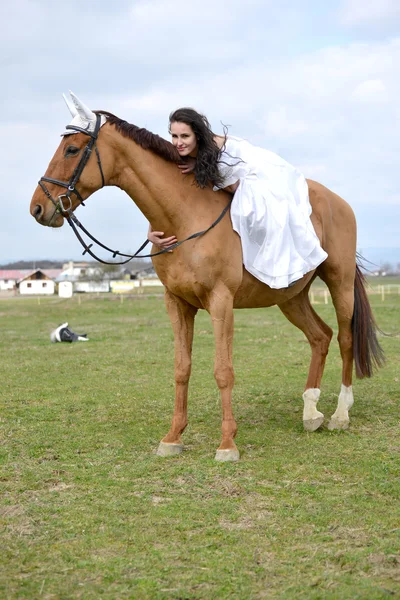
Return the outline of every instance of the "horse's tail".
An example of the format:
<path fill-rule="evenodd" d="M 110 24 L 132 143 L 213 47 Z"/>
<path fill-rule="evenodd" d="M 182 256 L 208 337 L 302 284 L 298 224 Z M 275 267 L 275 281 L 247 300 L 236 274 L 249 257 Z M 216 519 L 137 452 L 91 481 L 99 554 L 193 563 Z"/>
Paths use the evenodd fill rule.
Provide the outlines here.
<path fill-rule="evenodd" d="M 375 368 L 382 367 L 385 361 L 384 353 L 377 339 L 377 332 L 378 328 L 373 315 L 366 291 L 366 280 L 358 264 L 356 267 L 354 293 L 354 311 L 352 321 L 353 347 L 353 356 L 355 361 L 356 375 L 358 378 L 371 377 Z"/>

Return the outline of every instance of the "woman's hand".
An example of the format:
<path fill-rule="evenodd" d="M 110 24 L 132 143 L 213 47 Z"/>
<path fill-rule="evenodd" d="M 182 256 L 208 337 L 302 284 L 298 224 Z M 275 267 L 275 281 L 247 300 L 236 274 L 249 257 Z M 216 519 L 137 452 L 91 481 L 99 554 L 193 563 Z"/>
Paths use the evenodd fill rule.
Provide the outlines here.
<path fill-rule="evenodd" d="M 196 159 L 192 157 L 188 157 L 185 161 L 184 163 L 181 163 L 177 165 L 179 169 L 180 169 L 182 174 L 188 174 L 193 172 L 195 167 L 196 161 Z"/>
<path fill-rule="evenodd" d="M 163 250 L 168 248 L 173 245 L 177 242 L 177 238 L 175 236 L 171 236 L 163 238 L 165 232 L 159 231 L 153 231 L 149 227 L 148 236 L 148 240 L 160 249 Z M 168 251 L 172 253 L 172 250 Z"/>

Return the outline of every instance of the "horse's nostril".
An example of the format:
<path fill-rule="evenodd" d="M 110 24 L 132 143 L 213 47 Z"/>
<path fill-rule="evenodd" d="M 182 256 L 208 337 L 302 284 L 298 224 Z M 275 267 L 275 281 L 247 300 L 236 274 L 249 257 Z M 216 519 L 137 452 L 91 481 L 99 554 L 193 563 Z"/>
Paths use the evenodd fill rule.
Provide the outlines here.
<path fill-rule="evenodd" d="M 36 205 L 33 210 L 32 213 L 32 214 L 35 219 L 39 219 L 43 212 L 43 209 L 41 205 Z"/>

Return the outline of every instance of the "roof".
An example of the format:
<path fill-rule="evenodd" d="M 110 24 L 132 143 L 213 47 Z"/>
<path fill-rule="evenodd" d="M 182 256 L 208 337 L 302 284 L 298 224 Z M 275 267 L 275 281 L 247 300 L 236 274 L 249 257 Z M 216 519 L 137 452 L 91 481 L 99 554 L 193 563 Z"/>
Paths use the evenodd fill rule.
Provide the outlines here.
<path fill-rule="evenodd" d="M 15 270 L 0 270 L 0 280 L 19 280 L 27 275 L 30 271 L 31 270 L 17 270 L 13 269 Z"/>
<path fill-rule="evenodd" d="M 39 272 L 43 273 L 46 277 L 47 278 L 51 280 L 55 280 L 60 273 L 62 269 L 42 269 L 38 268 L 31 271 L 29 271 L 18 280 L 20 282 L 31 277 L 34 274 Z"/>
<path fill-rule="evenodd" d="M 40 270 L 45 274 L 52 279 L 56 279 L 61 274 L 62 270 L 63 269 L 38 269 Z"/>

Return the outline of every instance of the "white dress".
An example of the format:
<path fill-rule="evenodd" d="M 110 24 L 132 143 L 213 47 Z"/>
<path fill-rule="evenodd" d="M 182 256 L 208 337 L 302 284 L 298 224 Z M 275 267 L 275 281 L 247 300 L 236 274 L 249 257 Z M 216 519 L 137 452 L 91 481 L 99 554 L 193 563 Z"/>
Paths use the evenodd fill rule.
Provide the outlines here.
<path fill-rule="evenodd" d="M 312 210 L 309 200 L 307 183 L 302 173 L 274 153 L 255 146 L 244 140 L 229 136 L 219 162 L 219 171 L 223 178 L 222 188 L 241 180 L 231 204 L 231 217 L 234 230 L 238 233 L 241 239 L 243 254 L 244 267 L 257 278 L 272 288 L 285 288 L 322 263 L 328 256 L 321 246 L 310 219 Z"/>

